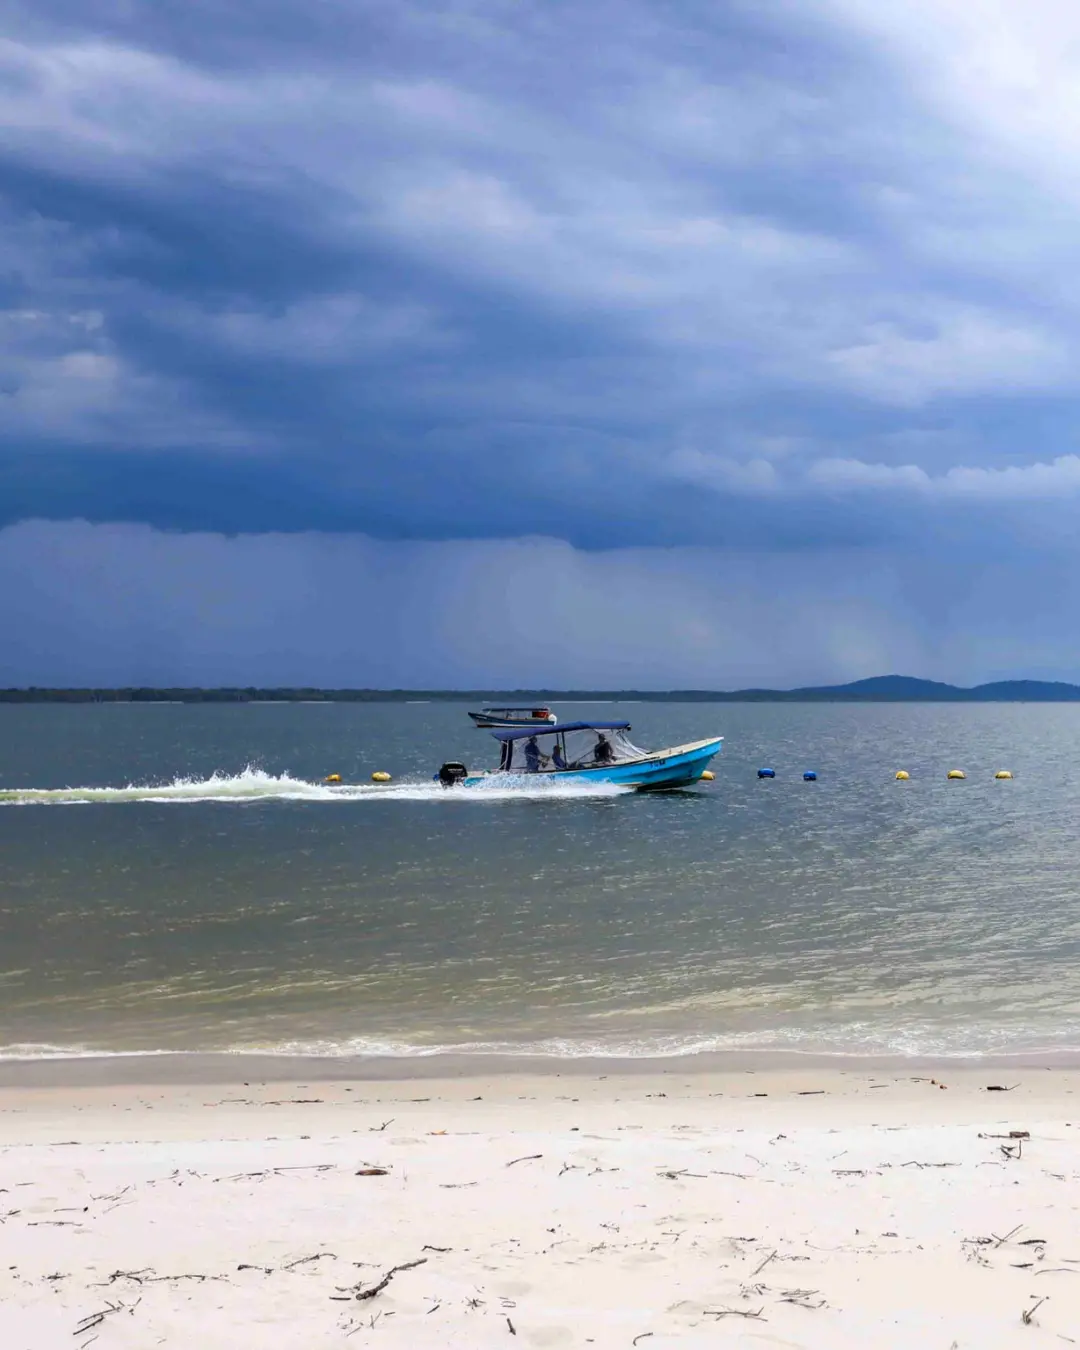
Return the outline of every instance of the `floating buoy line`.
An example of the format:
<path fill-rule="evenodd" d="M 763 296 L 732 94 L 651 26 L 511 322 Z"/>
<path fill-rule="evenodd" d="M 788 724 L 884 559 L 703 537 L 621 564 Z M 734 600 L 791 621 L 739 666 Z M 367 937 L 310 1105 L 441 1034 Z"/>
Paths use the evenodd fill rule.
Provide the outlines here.
<path fill-rule="evenodd" d="M 384 771 L 374 771 L 370 777 L 372 782 L 378 784 L 387 784 L 393 781 L 392 775 Z M 761 767 L 756 770 L 758 780 L 773 780 L 777 778 L 776 770 L 772 767 Z M 946 779 L 950 781 L 966 781 L 967 775 L 963 769 L 954 768 L 947 771 Z M 324 782 L 333 785 L 343 785 L 343 778 L 338 772 L 325 775 Z M 818 782 L 818 770 L 804 770 L 801 776 L 804 782 Z M 994 779 L 1000 781 L 1013 779 L 1013 773 L 1007 769 L 1000 769 L 994 773 Z M 911 780 L 911 775 L 907 770 L 901 769 L 895 772 L 895 782 L 906 782 Z M 705 770 L 701 776 L 701 782 L 714 782 L 716 775 L 712 770 Z"/>
<path fill-rule="evenodd" d="M 966 771 L 955 768 L 947 771 L 946 779 L 952 781 L 962 781 L 967 779 Z M 776 770 L 770 767 L 762 767 L 757 770 L 757 778 L 771 780 L 776 778 Z M 901 769 L 896 771 L 894 777 L 896 782 L 906 782 L 911 780 L 911 775 L 908 770 Z M 1002 769 L 995 772 L 994 780 L 1012 780 L 1014 776 L 1010 770 Z M 815 769 L 802 772 L 802 780 L 806 782 L 814 782 L 818 780 L 818 773 Z"/>

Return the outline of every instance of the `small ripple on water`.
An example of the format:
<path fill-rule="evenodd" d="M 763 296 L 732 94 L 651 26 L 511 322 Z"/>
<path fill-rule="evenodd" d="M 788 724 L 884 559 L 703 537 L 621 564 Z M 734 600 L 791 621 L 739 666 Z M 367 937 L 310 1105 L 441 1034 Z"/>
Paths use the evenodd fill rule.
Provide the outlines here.
<path fill-rule="evenodd" d="M 316 731 L 300 710 L 272 710 L 277 728 L 293 728 L 274 765 L 304 763 L 306 775 L 261 770 L 156 779 L 161 764 L 176 764 L 200 717 L 178 709 L 174 742 L 156 741 L 136 710 L 138 763 L 105 739 L 83 746 L 84 783 L 139 777 L 126 788 L 7 789 L 5 805 L 158 803 L 291 804 L 300 808 L 243 810 L 1 813 L 0 895 L 0 1010 L 8 1039 L 23 1048 L 275 1050 L 280 1053 L 504 1053 L 664 1055 L 729 1048 L 960 1054 L 1080 1044 L 1080 879 L 1072 823 L 1080 813 L 1080 786 L 1065 771 L 1080 749 L 1080 725 L 1068 710 L 731 708 L 728 761 L 713 785 L 693 798 L 637 799 L 623 806 L 537 784 L 446 793 L 420 771 L 450 744 L 450 714 L 428 709 L 434 731 L 409 761 L 417 724 L 403 717 L 395 759 L 385 732 L 399 712 L 358 713 L 369 767 L 410 763 L 410 775 L 389 786 L 327 784 L 311 777 L 311 764 L 345 768 L 340 730 Z M 752 767 L 766 745 L 770 762 L 815 764 L 822 780 L 757 784 Z M 665 720 L 654 743 L 674 743 L 698 733 L 700 708 L 640 713 Z M 203 766 L 249 714 L 205 714 Z M 1018 768 L 1006 787 L 976 780 L 978 756 Z M 528 810 L 428 810 L 426 803 L 529 802 Z M 934 761 L 963 762 L 971 773 L 957 791 L 935 777 Z M 63 773 L 84 723 L 64 722 Z M 295 756 L 301 733 L 327 737 L 304 761 Z M 240 765 L 266 747 L 247 745 L 221 758 Z M 916 776 L 898 789 L 890 775 L 903 762 Z M 341 804 L 381 802 L 396 809 L 341 811 Z M 39 760 L 37 739 L 19 771 L 23 780 Z M 320 729 L 345 715 L 319 708 Z M 109 738 L 128 722 L 110 710 Z"/>

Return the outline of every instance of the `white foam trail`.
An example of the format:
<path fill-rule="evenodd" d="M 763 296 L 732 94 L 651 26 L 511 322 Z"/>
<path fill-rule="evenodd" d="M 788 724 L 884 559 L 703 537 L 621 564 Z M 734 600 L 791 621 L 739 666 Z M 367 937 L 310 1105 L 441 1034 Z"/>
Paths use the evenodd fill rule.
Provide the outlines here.
<path fill-rule="evenodd" d="M 235 775 L 216 773 L 205 779 L 179 777 L 166 784 L 132 784 L 122 787 L 89 787 L 0 789 L 0 805 L 63 805 L 149 802 L 192 803 L 196 802 L 247 803 L 264 800 L 331 802 L 384 801 L 477 802 L 531 799 L 543 800 L 584 798 L 622 795 L 629 790 L 612 784 L 538 782 L 525 777 L 503 779 L 467 788 L 445 789 L 435 782 L 403 782 L 399 784 L 333 784 L 303 780 L 287 774 L 274 775 L 250 766 Z"/>

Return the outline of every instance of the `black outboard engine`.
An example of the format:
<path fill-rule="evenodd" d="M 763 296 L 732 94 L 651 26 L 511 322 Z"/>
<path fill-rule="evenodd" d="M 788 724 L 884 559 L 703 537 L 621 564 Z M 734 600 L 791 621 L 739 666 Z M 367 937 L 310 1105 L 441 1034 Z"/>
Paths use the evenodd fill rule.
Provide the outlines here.
<path fill-rule="evenodd" d="M 451 788 L 462 784 L 468 775 L 468 770 L 463 764 L 456 762 L 447 762 L 442 765 L 436 776 L 440 784 L 445 788 Z"/>

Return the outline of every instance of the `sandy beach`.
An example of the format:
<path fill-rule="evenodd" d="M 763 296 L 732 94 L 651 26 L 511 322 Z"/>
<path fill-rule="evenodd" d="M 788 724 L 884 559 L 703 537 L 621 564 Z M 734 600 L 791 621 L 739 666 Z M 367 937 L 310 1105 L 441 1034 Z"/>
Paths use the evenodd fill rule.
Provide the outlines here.
<path fill-rule="evenodd" d="M 369 1343 L 387 1347 L 714 1346 L 966 1350 L 1080 1344 L 1080 1072 L 1043 1068 L 813 1069 L 698 1073 L 677 1062 L 630 1072 L 469 1073 L 448 1078 L 256 1080 L 241 1062 L 219 1066 L 218 1082 L 78 1082 L 109 1071 L 84 1065 L 5 1066 L 0 1088 L 0 1344 L 7 1350 L 65 1347 L 262 1347 L 291 1350 Z M 148 1080 L 168 1077 L 164 1067 L 143 1062 Z"/>

